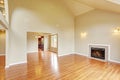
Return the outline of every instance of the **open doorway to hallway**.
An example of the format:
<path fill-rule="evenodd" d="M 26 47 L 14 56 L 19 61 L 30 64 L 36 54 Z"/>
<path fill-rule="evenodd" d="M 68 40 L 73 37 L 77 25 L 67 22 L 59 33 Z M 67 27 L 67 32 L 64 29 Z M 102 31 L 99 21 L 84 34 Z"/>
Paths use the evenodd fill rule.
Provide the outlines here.
<path fill-rule="evenodd" d="M 48 33 L 34 32 L 27 32 L 27 53 L 31 53 L 43 51 L 48 51 L 56 53 L 58 53 L 58 35 L 56 34 Z"/>
<path fill-rule="evenodd" d="M 40 51 L 44 51 L 44 36 L 42 35 L 43 36 L 39 36 L 38 39 L 38 50 Z"/>

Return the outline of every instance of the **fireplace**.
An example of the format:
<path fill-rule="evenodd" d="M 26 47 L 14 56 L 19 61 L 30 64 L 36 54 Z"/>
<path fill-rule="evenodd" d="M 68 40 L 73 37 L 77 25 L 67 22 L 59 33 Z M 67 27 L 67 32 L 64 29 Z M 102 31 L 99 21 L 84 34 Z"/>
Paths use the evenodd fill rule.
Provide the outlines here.
<path fill-rule="evenodd" d="M 98 58 L 99 59 L 103 59 L 104 61 L 105 57 L 105 48 L 99 48 L 91 47 L 91 57 Z"/>
<path fill-rule="evenodd" d="M 89 44 L 89 49 L 90 53 L 89 51 L 90 55 L 90 58 L 103 61 L 108 61 L 109 55 L 108 55 L 110 50 L 108 49 L 110 49 L 110 45 L 98 44 Z"/>

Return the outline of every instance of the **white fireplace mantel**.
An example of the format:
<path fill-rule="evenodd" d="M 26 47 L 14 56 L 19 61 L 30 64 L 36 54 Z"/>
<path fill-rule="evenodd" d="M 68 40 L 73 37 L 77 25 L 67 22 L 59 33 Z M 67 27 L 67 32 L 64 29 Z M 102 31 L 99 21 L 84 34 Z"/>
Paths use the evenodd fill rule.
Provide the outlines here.
<path fill-rule="evenodd" d="M 107 62 L 110 58 L 110 45 L 104 44 L 91 44 L 87 45 L 89 46 L 89 58 L 90 58 L 102 61 L 106 61 Z M 104 48 L 105 50 L 105 60 L 95 58 L 91 57 L 91 49 L 92 47 L 97 48 Z"/>

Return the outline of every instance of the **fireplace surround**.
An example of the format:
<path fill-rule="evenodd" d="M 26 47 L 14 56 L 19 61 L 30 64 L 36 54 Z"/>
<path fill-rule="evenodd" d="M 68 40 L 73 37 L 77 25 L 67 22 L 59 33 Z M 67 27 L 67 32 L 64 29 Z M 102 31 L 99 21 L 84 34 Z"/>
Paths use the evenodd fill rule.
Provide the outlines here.
<path fill-rule="evenodd" d="M 110 45 L 102 44 L 89 44 L 89 56 L 90 58 L 102 61 L 108 61 L 109 57 L 110 47 Z"/>

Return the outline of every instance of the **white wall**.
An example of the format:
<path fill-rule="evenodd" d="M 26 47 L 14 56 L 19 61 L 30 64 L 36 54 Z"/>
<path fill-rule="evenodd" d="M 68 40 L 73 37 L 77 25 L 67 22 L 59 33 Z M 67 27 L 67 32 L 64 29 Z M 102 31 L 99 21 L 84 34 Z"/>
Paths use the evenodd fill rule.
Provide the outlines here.
<path fill-rule="evenodd" d="M 6 36 L 5 31 L 0 31 L 0 55 L 4 55 L 5 53 L 6 48 L 5 50 L 6 47 L 6 43 L 5 45 L 6 40 Z"/>
<path fill-rule="evenodd" d="M 37 36 L 37 32 L 36 35 L 35 35 L 36 34 L 32 32 L 28 32 L 27 35 L 27 53 L 39 52 L 38 51 L 38 38 L 35 38 L 35 36 Z"/>
<path fill-rule="evenodd" d="M 75 32 L 75 51 L 83 55 L 86 55 L 86 57 L 89 53 L 89 48 L 88 44 L 105 44 L 110 45 L 110 58 L 111 60 L 120 61 L 120 33 L 118 34 L 114 34 L 113 32 L 114 28 L 120 26 L 120 14 L 113 13 L 99 10 L 95 10 L 93 11 L 92 11 L 82 15 L 76 17 L 76 21 L 75 25 L 76 23 Z M 87 36 L 85 37 L 81 37 L 81 32 L 86 32 L 87 34 Z"/>
<path fill-rule="evenodd" d="M 58 54 L 60 55 L 64 54 L 68 54 L 74 52 L 74 17 L 62 3 L 58 0 L 16 0 L 10 0 L 8 1 L 9 5 L 9 9 L 10 23 L 10 29 L 9 51 L 8 55 L 10 59 L 7 59 L 7 65 L 14 63 L 23 62 L 27 60 L 27 55 L 26 57 L 27 49 L 27 32 L 36 32 L 53 33 L 58 33 L 59 38 L 58 39 Z"/>

